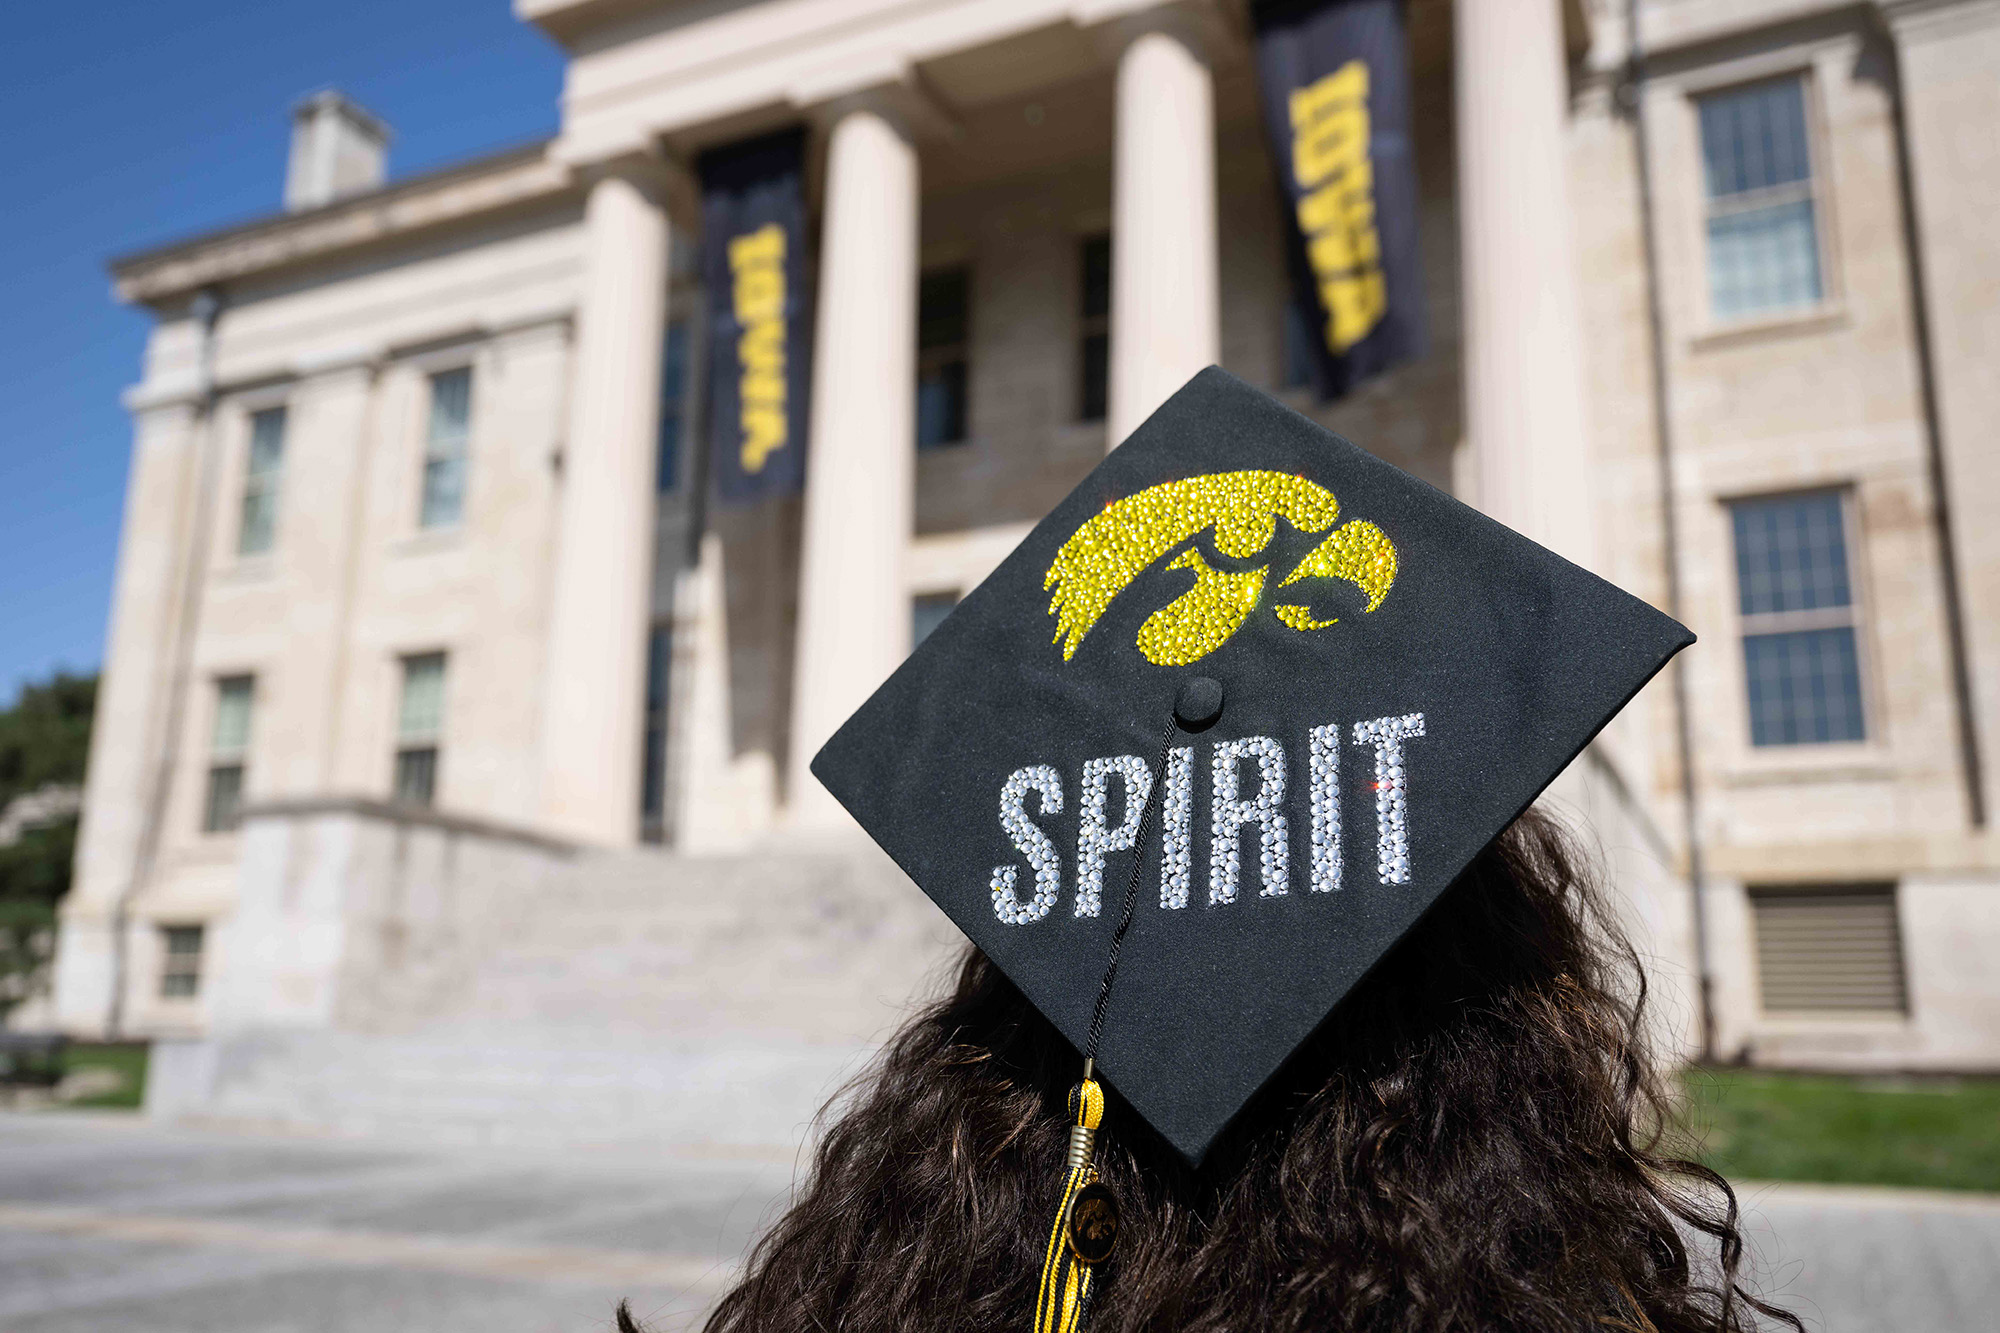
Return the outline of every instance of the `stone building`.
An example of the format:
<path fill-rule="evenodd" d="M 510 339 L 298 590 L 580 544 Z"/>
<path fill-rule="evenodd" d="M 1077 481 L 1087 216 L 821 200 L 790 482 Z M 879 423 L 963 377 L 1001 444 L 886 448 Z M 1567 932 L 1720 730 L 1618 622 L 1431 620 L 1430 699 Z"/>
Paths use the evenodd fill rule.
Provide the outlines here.
<path fill-rule="evenodd" d="M 1979 426 L 1999 414 L 2000 4 L 1990 0 L 1641 0 L 1642 65 L 1614 0 L 1412 0 L 1407 8 L 1431 353 L 1332 405 L 1308 391 L 1286 303 L 1285 232 L 1241 0 L 516 0 L 516 11 L 569 53 L 560 132 L 547 142 L 388 182 L 385 126 L 333 94 L 299 107 L 284 213 L 115 261 L 117 292 L 157 317 L 131 407 L 136 437 L 76 886 L 64 909 L 56 1005 L 67 1027 L 176 1037 L 183 1100 L 199 1106 L 261 1058 L 304 1078 L 394 1039 L 434 1078 L 447 1049 L 509 1050 L 570 1017 L 593 1033 L 771 1027 L 760 1050 L 849 1049 L 894 1009 L 945 936 L 862 852 L 803 761 L 934 620 L 1187 374 L 1212 361 L 1682 617 L 1703 641 L 1640 697 L 1555 791 L 1588 815 L 1668 989 L 1677 1039 L 1700 1044 L 1696 975 L 1711 976 L 1713 1051 L 1777 1063 L 1962 1068 L 2000 1063 L 2000 846 L 1990 828 L 2000 744 L 2000 464 Z M 809 477 L 802 497 L 737 508 L 706 499 L 700 407 L 705 327 L 693 158 L 706 148 L 795 123 L 807 126 L 818 288 Z M 775 961 L 741 945 L 749 916 L 786 940 Z M 718 1000 L 726 971 L 751 993 Z"/>

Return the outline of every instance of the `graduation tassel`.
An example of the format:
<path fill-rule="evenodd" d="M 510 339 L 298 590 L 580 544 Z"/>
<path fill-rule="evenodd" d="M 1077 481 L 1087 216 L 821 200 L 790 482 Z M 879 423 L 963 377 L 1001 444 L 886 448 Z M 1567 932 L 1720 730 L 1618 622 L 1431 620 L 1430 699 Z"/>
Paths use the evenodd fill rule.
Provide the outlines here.
<path fill-rule="evenodd" d="M 1116 1196 L 1102 1182 L 1093 1160 L 1104 1107 L 1104 1094 L 1093 1073 L 1106 1010 L 1124 939 L 1132 923 L 1145 847 L 1171 744 L 1185 715 L 1205 712 L 1207 721 L 1220 711 L 1220 686 L 1206 678 L 1197 678 L 1184 688 L 1163 733 L 1160 760 L 1155 766 L 1133 845 L 1135 851 L 1119 923 L 1114 931 L 1088 1034 L 1082 1079 L 1070 1095 L 1071 1126 L 1063 1189 L 1049 1240 L 1037 1300 L 1033 1333 L 1078 1333 L 1087 1317 L 1096 1267 L 1110 1257 L 1117 1239 L 1119 1220 Z"/>
<path fill-rule="evenodd" d="M 1038 1293 L 1034 1333 L 1075 1333 L 1083 1324 L 1096 1264 L 1109 1255 L 1110 1241 L 1115 1238 L 1115 1204 L 1107 1228 L 1104 1209 L 1111 1196 L 1099 1180 L 1093 1161 L 1095 1139 L 1103 1114 L 1103 1090 L 1091 1075 L 1092 1063 L 1086 1060 L 1085 1077 L 1070 1094 L 1072 1121 L 1063 1190 L 1049 1239 Z"/>

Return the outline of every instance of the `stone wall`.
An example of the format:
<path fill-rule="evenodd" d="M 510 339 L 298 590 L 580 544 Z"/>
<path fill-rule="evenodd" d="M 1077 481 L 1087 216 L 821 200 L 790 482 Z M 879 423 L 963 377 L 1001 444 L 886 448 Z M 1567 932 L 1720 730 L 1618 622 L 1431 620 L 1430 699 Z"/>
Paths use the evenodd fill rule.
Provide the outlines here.
<path fill-rule="evenodd" d="M 248 819 L 236 910 L 221 931 L 206 1034 L 158 1042 L 148 1109 L 159 1117 L 247 1120 L 339 1131 L 395 1131 L 482 1141 L 717 1143 L 782 1151 L 894 1025 L 946 980 L 961 937 L 880 853 L 694 858 L 647 851 L 585 852 L 495 825 L 352 801 L 266 805 Z"/>
<path fill-rule="evenodd" d="M 245 820 L 234 909 L 216 936 L 207 1030 L 220 1035 L 277 1029 L 394 1031 L 422 1022 L 465 988 L 476 964 L 538 904 L 556 897 L 556 876 L 576 856 L 573 847 L 508 827 L 358 800 L 307 800 L 256 807 Z"/>

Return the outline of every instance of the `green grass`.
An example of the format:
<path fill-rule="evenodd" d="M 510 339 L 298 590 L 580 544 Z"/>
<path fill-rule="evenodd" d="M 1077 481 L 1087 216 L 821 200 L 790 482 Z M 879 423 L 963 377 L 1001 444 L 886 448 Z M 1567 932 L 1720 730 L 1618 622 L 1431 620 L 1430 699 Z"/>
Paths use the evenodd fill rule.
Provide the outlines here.
<path fill-rule="evenodd" d="M 1695 1140 L 1699 1160 L 1733 1179 L 1800 1181 L 2000 1192 L 2000 1078 L 1875 1077 L 1798 1074 L 1723 1068 L 1689 1068 L 1682 1076 L 1687 1099 L 1681 1125 Z"/>
<path fill-rule="evenodd" d="M 120 1086 L 114 1091 L 68 1103 L 67 1107 L 85 1109 L 138 1109 L 142 1103 L 148 1058 L 148 1046 L 143 1043 L 96 1043 L 76 1042 L 67 1046 L 63 1059 L 63 1070 L 65 1074 L 92 1067 L 108 1067 L 121 1076 Z"/>

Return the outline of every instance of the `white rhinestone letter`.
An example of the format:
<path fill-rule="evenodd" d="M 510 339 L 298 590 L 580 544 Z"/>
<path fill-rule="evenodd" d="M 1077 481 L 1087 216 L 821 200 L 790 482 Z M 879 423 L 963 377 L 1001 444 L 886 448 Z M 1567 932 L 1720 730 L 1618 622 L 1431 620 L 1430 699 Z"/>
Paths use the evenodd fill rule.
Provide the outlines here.
<path fill-rule="evenodd" d="M 1386 717 L 1354 724 L 1354 740 L 1357 745 L 1371 745 L 1375 753 L 1375 788 L 1378 831 L 1378 873 L 1381 884 L 1402 884 L 1410 881 L 1411 860 L 1408 833 L 1406 754 L 1404 740 L 1425 735 L 1425 718 L 1421 712 L 1397 717 Z"/>
<path fill-rule="evenodd" d="M 1154 778 L 1149 767 L 1138 755 L 1088 760 L 1083 769 L 1077 856 L 1077 892 L 1075 916 L 1099 916 L 1106 854 L 1133 848 Z M 1108 777 L 1115 773 L 1121 776 L 1124 796 L 1121 823 L 1116 830 L 1106 828 Z"/>
<path fill-rule="evenodd" d="M 1309 734 L 1310 761 L 1311 855 L 1310 886 L 1314 892 L 1331 892 L 1341 889 L 1342 861 L 1341 821 L 1338 763 L 1339 726 L 1335 724 L 1313 728 Z"/>
<path fill-rule="evenodd" d="M 1160 906 L 1173 911 L 1188 906 L 1191 883 L 1192 805 L 1193 747 L 1174 747 L 1169 752 L 1166 766 L 1162 813 L 1162 860 L 1160 890 Z"/>
<path fill-rule="evenodd" d="M 1240 834 L 1245 823 L 1258 825 L 1259 865 L 1262 897 L 1288 892 L 1289 865 L 1287 821 L 1281 810 L 1286 784 L 1285 754 L 1275 738 L 1252 736 L 1216 745 L 1212 762 L 1210 903 L 1226 903 L 1236 901 L 1240 876 Z M 1238 765 L 1242 759 L 1256 758 L 1262 782 L 1254 798 L 1238 799 Z"/>
<path fill-rule="evenodd" d="M 1033 871 L 1035 892 L 1029 902 L 1021 903 L 1014 893 L 1019 868 L 1012 864 L 995 867 L 990 884 L 996 916 L 1007 924 L 1029 924 L 1046 917 L 1060 894 L 1059 858 L 1053 842 L 1028 818 L 1023 801 L 1029 789 L 1040 793 L 1042 816 L 1061 814 L 1064 800 L 1060 776 L 1052 766 L 1038 765 L 1017 769 L 1007 780 L 1000 795 L 1000 823 Z"/>

